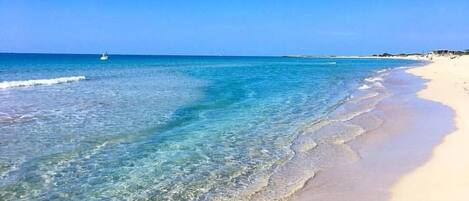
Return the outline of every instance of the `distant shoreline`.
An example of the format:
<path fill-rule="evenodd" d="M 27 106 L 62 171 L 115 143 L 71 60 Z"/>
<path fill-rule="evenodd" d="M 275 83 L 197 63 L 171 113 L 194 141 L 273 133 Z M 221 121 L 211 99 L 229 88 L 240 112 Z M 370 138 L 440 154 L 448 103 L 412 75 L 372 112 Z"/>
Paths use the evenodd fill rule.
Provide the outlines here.
<path fill-rule="evenodd" d="M 469 49 L 464 51 L 454 50 L 435 50 L 428 53 L 406 53 L 392 54 L 386 53 L 363 56 L 349 55 L 351 56 L 341 55 L 304 55 L 287 55 L 282 57 L 293 58 L 344 58 L 357 59 L 361 58 L 368 59 L 374 58 L 383 59 L 400 59 L 423 60 L 430 60 L 434 57 L 441 56 L 448 57 L 452 59 L 465 55 L 469 55 Z"/>

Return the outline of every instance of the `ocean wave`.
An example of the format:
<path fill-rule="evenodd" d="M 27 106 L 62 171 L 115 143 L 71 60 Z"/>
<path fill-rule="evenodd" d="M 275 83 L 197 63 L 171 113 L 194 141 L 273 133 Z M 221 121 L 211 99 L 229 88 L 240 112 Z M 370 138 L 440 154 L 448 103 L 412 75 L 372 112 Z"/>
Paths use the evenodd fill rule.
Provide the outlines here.
<path fill-rule="evenodd" d="M 39 85 L 51 85 L 63 83 L 85 80 L 87 78 L 84 76 L 73 76 L 69 77 L 62 77 L 50 79 L 42 79 L 32 80 L 12 81 L 8 81 L 0 82 L 0 89 L 12 88 L 21 87 L 25 87 Z"/>

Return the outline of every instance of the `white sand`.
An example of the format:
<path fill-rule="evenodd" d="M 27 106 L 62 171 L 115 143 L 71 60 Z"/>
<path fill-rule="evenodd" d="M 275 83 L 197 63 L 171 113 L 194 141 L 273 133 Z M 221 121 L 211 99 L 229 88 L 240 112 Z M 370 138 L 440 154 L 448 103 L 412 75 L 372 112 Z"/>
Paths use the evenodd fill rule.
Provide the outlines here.
<path fill-rule="evenodd" d="M 456 127 L 455 131 L 447 135 L 442 143 L 434 148 L 431 158 L 424 164 L 408 174 L 399 179 L 391 189 L 391 201 L 469 201 L 469 56 L 464 56 L 453 59 L 446 57 L 434 57 L 432 63 L 423 67 L 407 70 L 411 73 L 429 80 L 427 88 L 419 92 L 418 96 L 422 98 L 434 101 L 439 102 L 452 108 L 455 113 L 454 122 Z"/>

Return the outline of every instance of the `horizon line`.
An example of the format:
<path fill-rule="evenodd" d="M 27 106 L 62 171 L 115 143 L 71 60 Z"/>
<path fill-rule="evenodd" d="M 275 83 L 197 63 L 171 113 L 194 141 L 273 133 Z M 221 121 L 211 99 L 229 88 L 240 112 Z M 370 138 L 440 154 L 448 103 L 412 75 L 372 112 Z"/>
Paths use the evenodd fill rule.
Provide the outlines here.
<path fill-rule="evenodd" d="M 138 54 L 129 53 L 131 54 L 125 53 L 112 53 L 104 52 L 109 55 L 126 56 L 196 56 L 217 57 L 276 57 L 291 56 L 289 55 L 231 55 L 211 54 L 140 54 L 136 53 Z M 0 52 L 0 54 L 44 54 L 55 55 L 53 54 L 60 55 L 100 55 L 103 53 L 75 53 L 63 52 L 59 53 L 55 52 Z"/>
<path fill-rule="evenodd" d="M 374 54 L 358 55 L 346 55 L 324 54 L 296 54 L 274 55 L 232 55 L 210 54 L 136 54 L 116 53 L 112 53 L 104 52 L 109 55 L 124 56 L 189 56 L 212 57 L 293 57 L 291 58 L 298 57 L 298 58 L 305 57 L 315 57 L 319 58 L 334 57 L 338 57 L 359 56 L 371 56 Z M 103 53 L 75 53 L 63 52 L 59 53 L 55 52 L 1 52 L 0 50 L 0 54 L 33 54 L 56 55 L 100 55 Z"/>

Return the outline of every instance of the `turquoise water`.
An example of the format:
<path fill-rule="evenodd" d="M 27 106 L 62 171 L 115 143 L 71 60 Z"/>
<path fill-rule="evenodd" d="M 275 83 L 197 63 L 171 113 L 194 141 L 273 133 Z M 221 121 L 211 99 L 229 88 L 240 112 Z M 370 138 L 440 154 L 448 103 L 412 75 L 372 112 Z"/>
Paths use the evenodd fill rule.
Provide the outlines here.
<path fill-rule="evenodd" d="M 295 152 L 292 147 L 303 129 L 325 117 L 346 101 L 363 85 L 364 79 L 377 74 L 381 69 L 413 65 L 418 62 L 403 60 L 317 58 L 164 56 L 127 56 L 111 55 L 109 61 L 99 61 L 99 55 L 0 54 L 0 200 L 105 200 L 109 199 L 152 200 L 235 200 L 246 199 L 254 194 L 271 186 L 278 192 L 278 185 L 269 185 L 274 175 L 289 167 L 284 165 L 294 158 Z"/>

